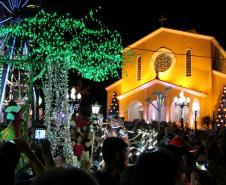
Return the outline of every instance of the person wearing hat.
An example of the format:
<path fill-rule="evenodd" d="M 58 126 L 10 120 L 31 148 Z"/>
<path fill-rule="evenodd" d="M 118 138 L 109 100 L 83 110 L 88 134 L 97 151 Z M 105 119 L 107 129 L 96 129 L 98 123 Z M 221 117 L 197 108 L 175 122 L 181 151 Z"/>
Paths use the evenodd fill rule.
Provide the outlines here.
<path fill-rule="evenodd" d="M 6 108 L 5 112 L 7 113 L 6 117 L 7 123 L 8 121 L 8 126 L 0 132 L 0 139 L 3 140 L 12 140 L 20 135 L 19 124 L 20 126 L 21 120 L 22 110 L 20 105 L 18 105 L 13 100 L 9 102 L 9 106 Z"/>
<path fill-rule="evenodd" d="M 184 139 L 182 137 L 176 136 L 169 141 L 168 145 L 165 146 L 166 148 L 173 157 L 175 161 L 177 172 L 177 176 L 176 185 L 186 184 L 183 182 L 188 182 L 190 177 L 190 174 L 195 166 L 195 160 L 194 156 L 190 153 L 191 147 L 185 143 Z"/>

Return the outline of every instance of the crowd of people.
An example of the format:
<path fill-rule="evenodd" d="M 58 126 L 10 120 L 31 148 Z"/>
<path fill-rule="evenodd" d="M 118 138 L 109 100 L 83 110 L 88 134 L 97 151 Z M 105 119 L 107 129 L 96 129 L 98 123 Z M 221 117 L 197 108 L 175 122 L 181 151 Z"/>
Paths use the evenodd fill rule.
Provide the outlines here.
<path fill-rule="evenodd" d="M 97 138 L 98 147 L 94 149 L 96 153 L 102 153 L 102 158 L 105 162 L 100 169 L 94 168 L 91 169 L 83 164 L 79 168 L 72 166 L 66 166 L 63 159 L 59 159 L 59 156 L 52 156 L 50 144 L 47 139 L 41 140 L 39 144 L 39 150 L 34 150 L 30 144 L 22 139 L 14 139 L 13 142 L 5 141 L 0 143 L 0 169 L 1 183 L 5 185 L 53 185 L 70 185 L 74 184 L 99 185 L 190 185 L 226 185 L 226 160 L 225 156 L 226 152 L 226 133 L 224 128 L 193 132 L 195 131 L 191 129 L 181 129 L 176 124 L 172 123 L 147 124 L 143 121 L 137 121 L 125 123 L 124 128 L 129 129 L 134 131 L 138 129 L 156 129 L 158 132 L 156 147 L 152 148 L 145 148 L 134 160 L 130 160 L 133 153 L 130 142 L 129 138 L 118 137 L 112 135 L 103 139 L 103 142 Z M 75 155 L 81 160 L 86 151 L 91 151 L 93 132 L 90 132 L 89 125 L 76 127 L 74 138 L 72 137 L 73 143 L 72 143 Z M 25 155 L 28 161 L 27 165 L 22 168 L 17 167 Z M 88 152 L 88 158 L 94 157 Z"/>

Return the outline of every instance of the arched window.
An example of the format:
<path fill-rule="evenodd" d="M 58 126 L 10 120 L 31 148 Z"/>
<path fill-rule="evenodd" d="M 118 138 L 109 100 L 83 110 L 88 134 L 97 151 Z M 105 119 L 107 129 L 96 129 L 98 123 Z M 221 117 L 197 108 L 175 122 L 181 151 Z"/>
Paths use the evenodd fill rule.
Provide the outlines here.
<path fill-rule="evenodd" d="M 191 51 L 192 50 L 188 49 L 186 51 L 186 76 L 191 76 Z"/>
<path fill-rule="evenodd" d="M 137 58 L 137 81 L 140 81 L 142 77 L 142 58 L 143 57 L 139 56 Z"/>

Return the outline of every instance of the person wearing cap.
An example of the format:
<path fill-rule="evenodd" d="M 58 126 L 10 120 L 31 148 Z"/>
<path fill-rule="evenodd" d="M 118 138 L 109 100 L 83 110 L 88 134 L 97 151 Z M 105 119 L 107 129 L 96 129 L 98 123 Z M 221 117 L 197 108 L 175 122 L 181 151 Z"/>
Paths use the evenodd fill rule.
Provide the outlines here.
<path fill-rule="evenodd" d="M 20 105 L 18 105 L 12 100 L 9 104 L 5 111 L 7 113 L 6 117 L 7 123 L 8 121 L 8 126 L 0 132 L 0 139 L 3 140 L 12 140 L 20 135 L 20 131 L 19 128 L 22 118 L 21 120 L 22 113 L 22 109 Z"/>
<path fill-rule="evenodd" d="M 183 138 L 179 137 L 180 136 L 175 136 L 169 141 L 168 145 L 165 146 L 166 148 L 171 154 L 175 160 L 177 172 L 177 176 L 176 185 L 186 184 L 185 183 L 185 182 L 189 181 L 190 174 L 192 171 L 195 165 L 195 160 L 191 153 L 189 151 L 191 147 L 186 144 Z"/>

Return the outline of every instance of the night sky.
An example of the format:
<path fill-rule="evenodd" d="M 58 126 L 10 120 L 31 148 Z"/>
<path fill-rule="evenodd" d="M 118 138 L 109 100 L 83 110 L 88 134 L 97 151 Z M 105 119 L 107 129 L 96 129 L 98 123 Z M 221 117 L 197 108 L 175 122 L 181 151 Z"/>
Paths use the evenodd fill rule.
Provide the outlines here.
<path fill-rule="evenodd" d="M 63 13 L 70 12 L 76 19 L 84 15 L 92 8 L 95 8 L 100 5 L 102 8 L 101 16 L 103 21 L 108 27 L 121 33 L 123 42 L 123 47 L 127 46 L 162 26 L 160 21 L 159 23 L 159 19 L 162 15 L 167 18 L 163 26 L 168 28 L 172 28 L 182 30 L 188 30 L 193 29 L 197 31 L 198 33 L 206 35 L 214 36 L 225 49 L 226 47 L 226 26 L 224 25 L 226 16 L 224 10 L 224 6 L 220 0 L 215 0 L 210 3 L 206 1 L 195 0 L 179 1 L 167 0 L 169 1 L 131 0 L 46 0 L 43 4 L 48 10 Z M 88 96 L 83 100 L 83 104 L 87 106 L 97 100 L 103 107 L 101 111 L 106 112 L 106 93 L 104 88 L 113 82 L 119 79 L 113 79 L 102 83 L 94 83 L 84 79 L 84 86 L 91 86 L 90 96 Z M 72 86 L 74 81 L 75 75 L 71 72 L 69 85 Z"/>
<path fill-rule="evenodd" d="M 155 30 L 159 28 L 161 24 L 158 20 L 162 15 L 168 19 L 164 24 L 164 27 L 173 28 L 183 30 L 195 29 L 198 33 L 215 36 L 222 46 L 226 47 L 226 29 L 224 25 L 226 17 L 225 12 L 225 7 L 221 0 L 215 0 L 210 2 L 199 0 L 184 0 L 178 1 L 170 0 L 166 1 L 162 0 L 157 1 L 147 0 L 45 0 L 48 8 L 62 13 L 69 12 L 74 16 L 78 18 L 87 13 L 90 9 L 98 6 L 102 6 L 102 19 L 107 26 L 120 32 L 123 39 L 123 46 L 126 46 L 134 42 Z"/>

